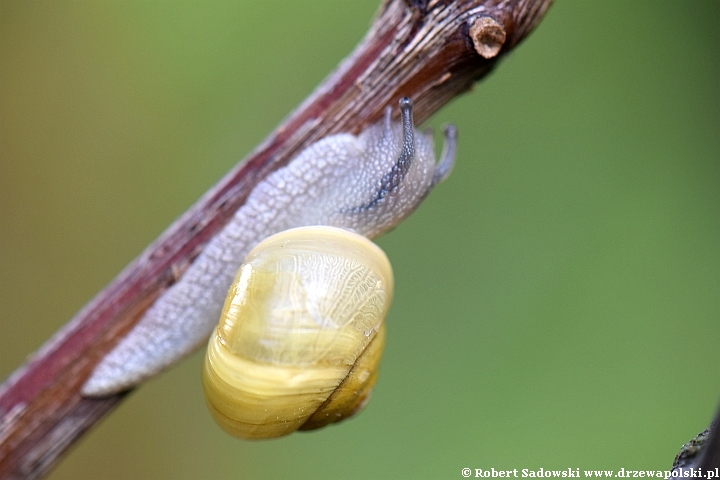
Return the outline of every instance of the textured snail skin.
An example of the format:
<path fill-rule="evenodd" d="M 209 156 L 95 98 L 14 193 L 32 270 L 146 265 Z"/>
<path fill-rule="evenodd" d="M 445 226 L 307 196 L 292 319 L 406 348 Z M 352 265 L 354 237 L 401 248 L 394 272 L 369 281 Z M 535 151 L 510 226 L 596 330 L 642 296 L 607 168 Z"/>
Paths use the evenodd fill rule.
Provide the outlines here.
<path fill-rule="evenodd" d="M 254 245 L 269 236 L 287 229 L 311 225 L 335 226 L 372 238 L 394 227 L 417 207 L 434 186 L 448 176 L 454 163 L 455 129 L 449 126 L 445 131 L 446 141 L 441 160 L 436 165 L 431 135 L 418 132 L 413 128 L 411 100 L 401 99 L 402 122 L 392 122 L 389 107 L 384 120 L 368 128 L 359 135 L 339 134 L 326 137 L 306 148 L 285 167 L 274 172 L 256 186 L 228 224 L 207 245 L 178 281 L 158 298 L 132 330 L 97 366 L 81 391 L 85 396 L 104 396 L 125 390 L 156 374 L 190 353 L 205 342 L 217 322 L 226 294 L 243 259 Z"/>
<path fill-rule="evenodd" d="M 386 255 L 369 240 L 354 233 L 331 227 L 306 227 L 286 231 L 265 240 L 251 251 L 238 273 L 226 299 L 219 323 L 210 338 L 203 374 L 203 383 L 208 405 L 214 418 L 228 433 L 245 438 L 270 438 L 285 435 L 299 429 L 314 429 L 346 418 L 360 409 L 366 402 L 376 378 L 384 340 L 384 318 L 391 302 L 393 287 L 392 271 Z"/>

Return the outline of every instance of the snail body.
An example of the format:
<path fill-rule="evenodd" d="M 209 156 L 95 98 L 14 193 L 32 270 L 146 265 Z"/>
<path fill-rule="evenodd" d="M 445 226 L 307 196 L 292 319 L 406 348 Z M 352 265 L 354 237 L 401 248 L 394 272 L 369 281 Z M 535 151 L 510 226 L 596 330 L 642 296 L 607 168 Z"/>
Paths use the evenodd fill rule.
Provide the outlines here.
<path fill-rule="evenodd" d="M 193 351 L 206 341 L 218 321 L 226 294 L 243 260 L 250 250 L 265 238 L 285 230 L 302 226 L 323 225 L 341 228 L 371 239 L 394 227 L 417 207 L 435 185 L 447 177 L 454 163 L 455 145 L 455 129 L 449 126 L 445 132 L 446 139 L 441 160 L 436 164 L 431 134 L 416 132 L 413 126 L 411 101 L 403 98 L 400 102 L 401 122 L 392 122 L 389 106 L 384 120 L 366 129 L 357 136 L 344 133 L 328 136 L 309 146 L 289 163 L 258 183 L 227 225 L 212 239 L 174 285 L 167 289 L 146 312 L 130 332 L 99 363 L 82 388 L 84 396 L 104 396 L 124 391 L 153 376 Z"/>
<path fill-rule="evenodd" d="M 346 418 L 363 407 L 374 385 L 384 342 L 384 319 L 392 299 L 393 279 L 390 263 L 380 248 L 362 236 L 341 229 L 320 226 L 291 229 L 264 240 L 250 252 L 238 273 L 228 295 L 218 324 L 209 341 L 203 374 L 203 384 L 208 405 L 214 418 L 228 433 L 245 438 L 268 438 L 282 436 L 298 429 L 314 429 Z"/>

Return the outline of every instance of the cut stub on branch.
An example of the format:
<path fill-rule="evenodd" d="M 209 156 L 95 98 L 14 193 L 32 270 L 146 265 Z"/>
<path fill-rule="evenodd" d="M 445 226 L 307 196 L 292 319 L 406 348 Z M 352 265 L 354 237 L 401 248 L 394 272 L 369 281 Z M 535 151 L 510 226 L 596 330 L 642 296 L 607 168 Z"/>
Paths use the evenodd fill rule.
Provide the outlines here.
<path fill-rule="evenodd" d="M 504 27 L 492 17 L 486 16 L 478 16 L 472 23 L 469 30 L 469 34 L 472 41 L 478 54 L 487 59 L 497 56 L 506 40 L 506 33 Z"/>
<path fill-rule="evenodd" d="M 126 335 L 161 294 L 179 279 L 212 238 L 226 225 L 237 209 L 243 205 L 253 187 L 270 173 L 284 165 L 309 145 L 328 135 L 343 132 L 357 134 L 382 118 L 385 106 L 396 105 L 400 98 L 409 96 L 415 103 L 415 118 L 419 124 L 459 94 L 468 90 L 495 66 L 498 59 L 513 48 L 533 30 L 549 7 L 551 0 L 435 0 L 419 1 L 387 0 L 382 5 L 366 36 L 350 56 L 258 147 L 212 188 L 23 365 L 0 386 L 0 478 L 36 478 L 48 471 L 67 448 L 122 400 L 124 393 L 93 399 L 81 397 L 80 390 L 98 362 Z"/>

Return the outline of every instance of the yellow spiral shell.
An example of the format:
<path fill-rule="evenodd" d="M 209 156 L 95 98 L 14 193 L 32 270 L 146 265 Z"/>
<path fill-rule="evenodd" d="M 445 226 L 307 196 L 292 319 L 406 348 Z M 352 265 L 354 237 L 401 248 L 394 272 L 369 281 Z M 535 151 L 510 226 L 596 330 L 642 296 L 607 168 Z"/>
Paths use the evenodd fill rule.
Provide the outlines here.
<path fill-rule="evenodd" d="M 366 238 L 338 228 L 317 226 L 287 230 L 264 240 L 249 253 L 228 293 L 218 326 L 210 338 L 203 374 L 203 384 L 209 409 L 220 426 L 233 435 L 246 438 L 270 438 L 288 434 L 298 429 L 314 429 L 346 418 L 363 407 L 375 382 L 384 341 L 384 319 L 392 298 L 393 278 L 390 263 L 382 250 Z"/>

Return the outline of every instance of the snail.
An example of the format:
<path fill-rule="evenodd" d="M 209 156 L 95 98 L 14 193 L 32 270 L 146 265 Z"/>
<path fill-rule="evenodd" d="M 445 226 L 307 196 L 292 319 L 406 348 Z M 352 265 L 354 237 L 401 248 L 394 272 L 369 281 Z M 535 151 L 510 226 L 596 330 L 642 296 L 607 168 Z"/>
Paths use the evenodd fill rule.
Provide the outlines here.
<path fill-rule="evenodd" d="M 218 324 L 209 341 L 203 372 L 203 385 L 208 406 L 217 423 L 230 434 L 249 439 L 272 438 L 303 430 L 315 429 L 347 418 L 363 408 L 375 382 L 384 342 L 385 328 L 384 319 L 392 298 L 393 278 L 390 263 L 383 251 L 368 239 L 348 231 L 332 227 L 317 226 L 291 229 L 265 239 L 248 254 L 230 289 Z"/>
<path fill-rule="evenodd" d="M 391 121 L 391 109 L 387 107 L 384 120 L 367 128 L 358 135 L 344 133 L 328 136 L 310 145 L 286 165 L 259 182 L 225 227 L 213 237 L 176 283 L 162 293 L 133 328 L 97 365 L 81 389 L 83 396 L 99 397 L 122 392 L 159 373 L 205 343 L 218 322 L 227 292 L 247 253 L 265 238 L 296 227 L 313 226 L 335 227 L 371 239 L 391 229 L 414 210 L 434 187 L 448 176 L 454 164 L 456 136 L 455 127 L 445 128 L 445 142 L 440 161 L 436 164 L 431 133 L 418 133 L 413 127 L 411 100 L 403 97 L 400 101 L 401 123 Z M 382 339 L 382 327 L 376 337 Z"/>

